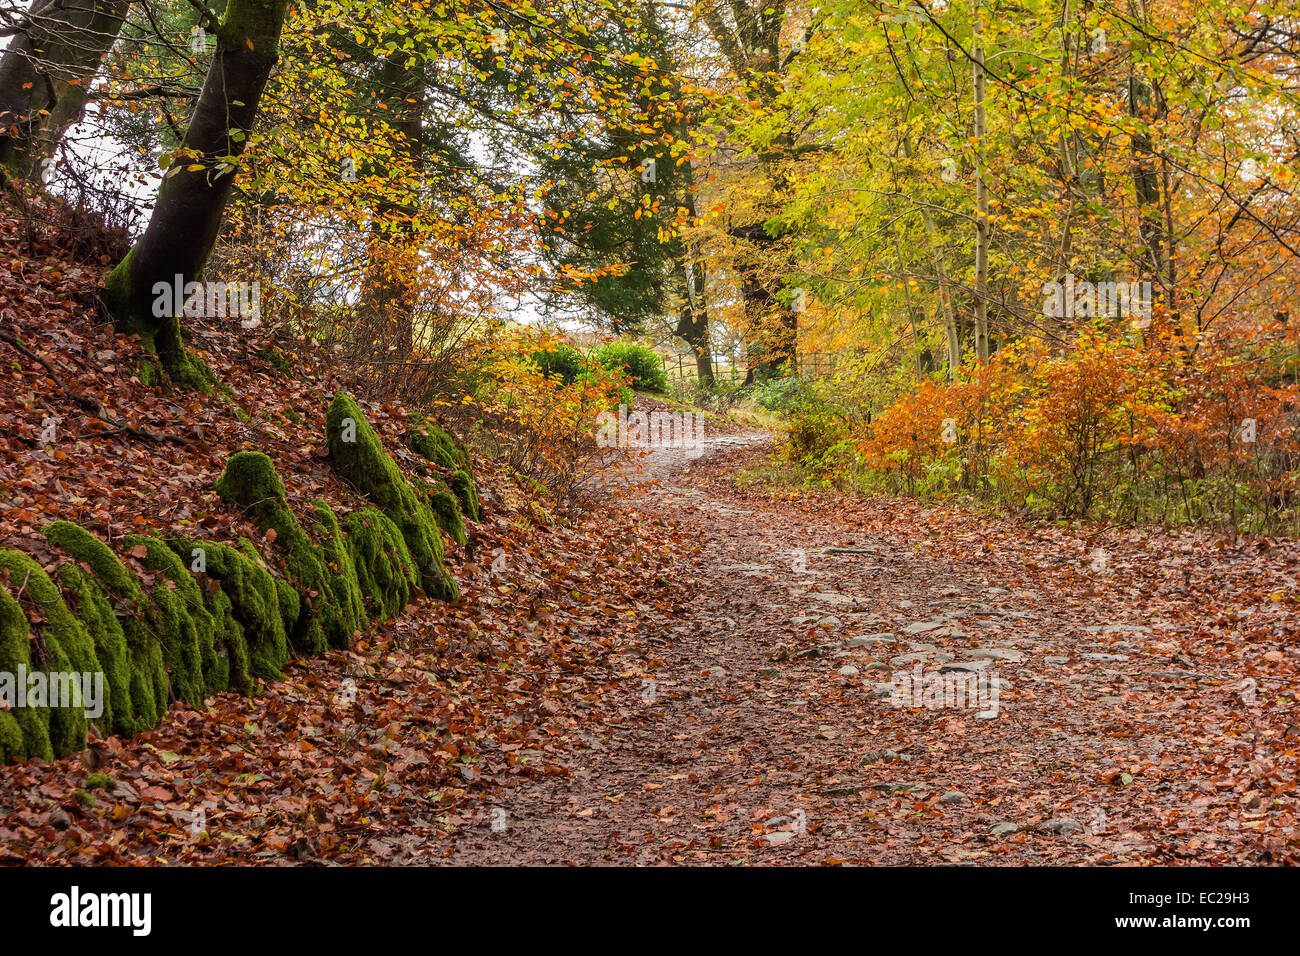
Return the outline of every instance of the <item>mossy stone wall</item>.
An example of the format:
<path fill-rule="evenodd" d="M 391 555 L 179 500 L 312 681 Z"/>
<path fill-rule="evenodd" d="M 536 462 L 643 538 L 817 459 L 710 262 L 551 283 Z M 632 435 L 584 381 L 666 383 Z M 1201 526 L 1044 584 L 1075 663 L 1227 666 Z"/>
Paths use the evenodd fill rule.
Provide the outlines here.
<path fill-rule="evenodd" d="M 258 679 L 280 679 L 293 649 L 306 654 L 346 647 L 371 620 L 391 619 L 422 592 L 446 601 L 456 600 L 457 587 L 443 565 L 442 531 L 461 544 L 467 539 L 462 516 L 480 517 L 464 448 L 430 422 L 421 428 L 451 476 L 417 485 L 408 482 L 350 396 L 339 395 L 325 419 L 335 469 L 371 503 L 339 520 L 327 501 L 313 500 L 301 523 L 269 456 L 249 450 L 232 456 L 214 489 L 262 529 L 275 531 L 269 563 L 247 538 L 232 544 L 178 537 L 127 536 L 124 552 L 142 569 L 143 579 L 103 541 L 77 524 L 56 520 L 43 530 L 48 543 L 69 559 L 51 578 L 36 560 L 20 551 L 0 549 L 0 675 L 27 672 L 99 674 L 103 681 L 103 711 L 91 720 L 77 696 L 60 707 L 20 706 L 0 711 L 0 762 L 38 758 L 48 760 L 82 748 L 90 725 L 101 735 L 135 733 L 155 724 L 174 701 L 201 708 L 206 697 L 224 690 L 252 693 Z"/>

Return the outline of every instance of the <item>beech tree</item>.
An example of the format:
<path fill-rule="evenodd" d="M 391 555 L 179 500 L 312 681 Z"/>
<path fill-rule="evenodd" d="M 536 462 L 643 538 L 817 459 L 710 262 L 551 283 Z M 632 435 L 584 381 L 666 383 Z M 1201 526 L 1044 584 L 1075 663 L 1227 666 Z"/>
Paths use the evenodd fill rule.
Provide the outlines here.
<path fill-rule="evenodd" d="M 749 366 L 746 383 L 780 374 L 780 370 L 796 361 L 799 314 L 783 291 L 784 275 L 769 268 L 781 255 L 776 251 L 778 236 L 771 228 L 771 216 L 780 210 L 786 188 L 785 167 L 797 150 L 793 131 L 780 123 L 752 138 L 765 200 L 755 200 L 751 214 L 730 221 L 726 232 L 732 241 L 749 335 Z M 789 0 L 734 0 L 726 4 L 713 0 L 701 0 L 696 10 L 729 68 L 740 101 L 758 103 L 763 110 L 771 108 L 782 92 L 785 73 L 802 46 L 782 43 L 782 30 L 791 12 Z"/>
<path fill-rule="evenodd" d="M 287 0 L 230 0 L 220 23 L 213 23 L 218 45 L 181 146 L 163 180 L 149 223 L 142 237 L 108 277 L 100 298 L 122 332 L 137 335 L 158 356 L 163 369 L 174 382 L 189 387 L 205 387 L 211 379 L 206 368 L 184 349 L 178 315 L 182 303 L 172 303 L 171 309 L 157 309 L 155 284 L 194 281 L 201 276 L 222 222 L 222 217 L 263 92 L 277 58 L 279 40 L 287 8 Z"/>
<path fill-rule="evenodd" d="M 28 12 L 6 31 L 14 35 L 0 60 L 0 163 L 10 174 L 27 179 L 39 178 L 43 161 L 50 156 L 67 130 L 83 116 L 91 80 L 115 42 L 132 0 L 34 0 Z"/>

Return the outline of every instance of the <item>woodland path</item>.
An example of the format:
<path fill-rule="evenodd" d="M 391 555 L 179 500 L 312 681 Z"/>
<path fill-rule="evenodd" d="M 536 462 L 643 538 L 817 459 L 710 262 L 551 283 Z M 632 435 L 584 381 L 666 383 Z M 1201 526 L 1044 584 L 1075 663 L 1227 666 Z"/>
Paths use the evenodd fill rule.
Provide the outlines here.
<path fill-rule="evenodd" d="M 1295 853 L 1294 805 L 1269 799 L 1295 770 L 1294 706 L 1242 701 L 1242 657 L 1211 655 L 1185 636 L 1194 631 L 1214 646 L 1241 624 L 1190 601 L 1197 585 L 1216 587 L 1199 539 L 1142 541 L 1156 576 L 1117 539 L 1108 567 L 1079 539 L 898 501 L 790 500 L 787 494 L 736 492 L 732 476 L 770 450 L 735 437 L 715 440 L 698 460 L 669 454 L 650 465 L 661 484 L 639 498 L 636 507 L 679 523 L 700 551 L 680 556 L 678 580 L 694 579 L 667 625 L 646 635 L 642 660 L 624 685 L 643 699 L 583 728 L 585 744 L 567 777 L 527 780 L 492 797 L 491 817 L 456 834 L 451 863 L 697 864 L 870 863 L 932 864 L 1266 862 Z M 890 701 L 891 674 L 916 667 L 987 672 L 1000 689 L 996 717 L 969 707 L 897 708 Z M 1283 641 L 1295 618 L 1262 606 L 1256 635 Z M 1254 559 L 1255 573 L 1270 581 L 1295 564 Z M 1258 675 L 1260 698 L 1282 684 Z M 1247 643 L 1256 661 L 1267 645 Z"/>
<path fill-rule="evenodd" d="M 1045 525 L 898 498 L 870 499 L 747 481 L 771 454 L 761 435 L 710 438 L 704 456 L 665 452 L 648 463 L 653 487 L 611 489 L 598 510 L 573 522 L 533 522 L 492 496 L 472 554 L 456 555 L 461 602 L 424 602 L 360 637 L 351 651 L 301 658 L 252 696 L 217 694 L 202 711 L 176 707 L 157 727 L 130 738 L 98 740 L 83 754 L 0 772 L 0 861 L 58 863 L 459 864 L 1094 864 L 1295 862 L 1300 609 L 1295 541 L 1228 541 L 1210 534 Z M 998 706 L 894 706 L 891 680 L 920 666 L 923 674 L 985 672 L 999 688 Z M 86 801 L 91 770 L 113 781 Z"/>

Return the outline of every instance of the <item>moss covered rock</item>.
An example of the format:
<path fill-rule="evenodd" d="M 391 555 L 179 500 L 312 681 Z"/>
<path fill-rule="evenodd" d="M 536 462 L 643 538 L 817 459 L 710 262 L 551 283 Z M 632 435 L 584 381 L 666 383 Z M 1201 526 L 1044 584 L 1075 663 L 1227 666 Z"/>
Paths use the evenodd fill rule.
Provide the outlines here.
<path fill-rule="evenodd" d="M 466 530 L 462 519 L 458 502 L 451 490 L 444 485 L 436 484 L 429 487 L 428 496 L 430 506 L 434 513 L 440 528 L 459 545 L 464 546 L 467 540 Z"/>
<path fill-rule="evenodd" d="M 253 674 L 248 645 L 243 626 L 235 613 L 233 604 L 219 583 L 210 579 L 201 585 L 196 581 L 206 608 L 213 623 L 214 646 L 219 668 L 214 674 L 214 679 L 207 682 L 210 688 L 223 676 L 225 689 L 247 694 L 251 692 Z M 272 677 L 279 667 L 270 667 L 267 675 Z M 285 654 L 287 650 L 287 638 L 284 642 Z"/>
<path fill-rule="evenodd" d="M 336 471 L 376 505 L 400 530 L 420 574 L 422 588 L 429 595 L 444 601 L 455 601 L 458 596 L 457 586 L 443 566 L 443 547 L 437 521 L 431 509 L 406 479 L 350 396 L 342 393 L 336 396 L 327 413 L 327 433 L 331 456 Z"/>
<path fill-rule="evenodd" d="M 0 760 L 7 762 L 19 759 L 41 758 L 47 760 L 52 759 L 53 753 L 49 732 L 50 712 L 44 709 L 15 706 L 7 710 L 0 709 Z M 0 587 L 0 671 L 17 676 L 19 669 L 30 670 L 34 665 L 30 654 L 29 625 L 20 605 L 6 587 Z M 13 584 L 15 590 L 21 585 Z"/>
<path fill-rule="evenodd" d="M 158 716 L 153 683 L 147 670 L 140 667 L 136 655 L 128 645 L 122 625 L 101 586 L 77 564 L 68 563 L 59 568 L 57 575 L 70 609 L 74 611 L 92 637 L 97 657 L 105 675 L 107 706 L 113 733 L 129 735 L 150 725 L 149 715 Z M 136 706 L 137 695 L 142 703 Z"/>
<path fill-rule="evenodd" d="M 0 550 L 0 576 L 7 576 L 10 590 L 21 605 L 25 602 L 30 608 L 24 613 L 33 636 L 32 647 L 34 654 L 27 664 L 27 670 L 40 669 L 51 675 L 58 673 L 66 695 L 66 707 L 47 707 L 49 740 L 55 756 L 70 753 L 83 748 L 87 727 L 87 708 L 91 702 L 82 700 L 82 675 L 102 675 L 91 637 L 81 622 L 69 611 L 58 588 L 36 561 L 27 554 L 10 550 Z M 111 727 L 111 711 L 106 718 L 102 712 L 96 716 L 101 729 Z M 14 673 L 14 669 L 0 666 L 0 672 Z M 51 704 L 56 702 L 52 696 L 46 699 Z M 48 681 L 52 686 L 55 679 L 51 676 Z M 101 702 L 107 710 L 108 702 Z"/>
<path fill-rule="evenodd" d="M 348 515 L 343 522 L 353 565 L 356 571 L 360 591 L 365 597 L 371 618 L 388 619 L 398 613 L 419 592 L 420 580 L 417 568 L 399 528 L 378 508 L 370 506 Z"/>
<path fill-rule="evenodd" d="M 163 540 L 132 534 L 124 542 L 133 552 L 143 548 L 143 555 L 138 558 L 147 570 L 158 575 L 149 594 L 162 615 L 164 623 L 164 655 L 172 681 L 173 695 L 199 707 L 206 696 L 225 690 L 229 684 L 229 666 L 224 654 L 219 654 L 215 622 L 198 585 L 177 554 Z"/>
<path fill-rule="evenodd" d="M 215 488 L 260 527 L 274 533 L 272 567 L 248 539 L 233 546 L 194 539 L 129 536 L 124 543 L 136 565 L 129 566 L 106 544 L 78 525 L 59 520 L 44 528 L 45 539 L 72 559 L 58 568 L 57 585 L 31 556 L 0 549 L 0 672 L 37 671 L 103 675 L 103 712 L 93 719 L 104 733 L 132 734 L 158 723 L 173 697 L 200 706 L 206 697 L 228 688 L 249 692 L 255 678 L 280 679 L 293 643 L 307 651 L 346 647 L 372 617 L 391 618 L 422 592 L 449 602 L 458 598 L 456 585 L 444 568 L 442 533 L 463 544 L 467 540 L 463 515 L 481 515 L 463 447 L 435 425 L 425 422 L 414 441 L 429 454 L 428 483 L 407 481 L 351 398 L 340 394 L 329 409 L 327 428 L 333 463 L 339 474 L 375 503 L 339 521 L 325 500 L 313 500 L 308 520 L 300 523 L 270 458 L 254 451 L 233 455 Z M 58 756 L 84 747 L 88 722 L 79 680 L 70 706 L 0 709 L 0 761 Z"/>
<path fill-rule="evenodd" d="M 241 508 L 258 527 L 274 529 L 281 536 L 286 536 L 294 529 L 299 530 L 297 520 L 288 506 L 285 488 L 269 457 L 260 452 L 242 451 L 230 457 L 222 474 L 213 485 L 224 500 Z"/>
<path fill-rule="evenodd" d="M 363 595 L 359 582 L 358 572 L 336 516 L 328 503 L 320 498 L 311 503 L 318 522 L 312 528 L 321 541 L 320 547 L 327 570 L 331 572 L 328 583 L 343 620 L 350 624 L 354 633 L 366 627 L 368 622 Z M 349 646 L 352 634 L 348 634 L 348 644 L 338 646 Z"/>
<path fill-rule="evenodd" d="M 288 504 L 284 487 L 269 457 L 260 452 L 244 451 L 232 456 L 214 487 L 225 500 L 242 508 L 260 527 L 276 531 L 274 544 L 285 578 L 295 586 L 302 604 L 289 636 L 296 648 L 315 654 L 329 648 L 349 648 L 354 634 L 367 624 L 351 561 L 334 516 L 325 502 L 313 502 L 318 522 L 315 526 L 325 542 L 319 546 L 304 530 Z"/>
<path fill-rule="evenodd" d="M 428 461 L 451 474 L 448 482 L 458 502 L 461 516 L 476 522 L 483 520 L 481 506 L 472 478 L 470 458 L 464 446 L 453 436 L 442 429 L 432 420 L 414 417 L 406 438 L 408 444 L 415 452 Z"/>
<path fill-rule="evenodd" d="M 468 454 L 464 447 L 454 436 L 442 429 L 431 420 L 413 416 L 411 429 L 407 433 L 406 439 L 409 446 L 422 457 L 450 471 L 462 470 L 470 472 L 470 462 Z"/>
<path fill-rule="evenodd" d="M 214 622 L 214 637 L 226 650 L 230 687 L 241 692 L 251 690 L 252 676 L 279 680 L 289 659 L 289 647 L 279 581 L 261 564 L 251 543 L 244 541 L 239 548 L 207 541 L 175 539 L 169 542 L 173 550 L 189 563 Z M 292 617 L 298 617 L 295 604 Z"/>
<path fill-rule="evenodd" d="M 90 616 L 98 627 L 111 628 L 118 622 L 125 638 L 131 701 L 136 718 L 132 732 L 154 724 L 169 707 L 170 689 L 161 640 L 164 626 L 162 615 L 146 594 L 140 582 L 109 547 L 85 529 L 66 521 L 56 521 L 46 526 L 43 533 L 49 542 L 89 569 L 89 574 L 84 583 L 83 596 L 95 606 Z M 83 608 L 80 615 L 83 622 L 91 623 Z M 92 628 L 91 633 L 97 644 L 101 641 Z"/>
<path fill-rule="evenodd" d="M 452 474 L 449 483 L 459 503 L 463 515 L 471 521 L 478 522 L 482 520 L 482 506 L 471 476 L 466 470 L 457 470 Z"/>

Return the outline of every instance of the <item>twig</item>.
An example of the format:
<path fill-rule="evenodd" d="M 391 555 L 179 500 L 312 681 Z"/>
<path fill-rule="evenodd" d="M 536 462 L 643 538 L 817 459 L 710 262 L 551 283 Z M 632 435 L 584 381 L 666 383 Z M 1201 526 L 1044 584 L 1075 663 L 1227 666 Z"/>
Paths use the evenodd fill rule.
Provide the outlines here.
<path fill-rule="evenodd" d="M 18 339 L 5 331 L 0 330 L 0 340 L 7 343 L 22 355 L 40 364 L 59 388 L 79 407 L 98 419 L 113 427 L 113 431 L 98 434 L 107 435 L 119 432 L 125 435 L 157 443 L 185 444 L 189 442 L 188 438 L 182 435 L 154 432 L 150 430 L 132 426 L 109 415 L 97 400 L 74 392 L 65 385 L 49 361 L 29 349 Z M 5 316 L 12 322 L 12 317 L 6 311 Z"/>

